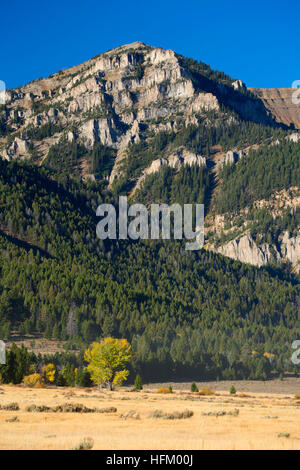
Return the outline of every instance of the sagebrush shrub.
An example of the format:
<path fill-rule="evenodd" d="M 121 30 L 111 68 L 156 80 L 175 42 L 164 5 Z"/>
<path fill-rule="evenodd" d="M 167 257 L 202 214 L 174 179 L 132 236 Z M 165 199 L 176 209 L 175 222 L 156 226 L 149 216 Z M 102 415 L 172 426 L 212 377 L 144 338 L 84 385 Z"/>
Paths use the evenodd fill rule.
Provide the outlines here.
<path fill-rule="evenodd" d="M 200 390 L 200 395 L 214 395 L 215 393 L 215 391 L 208 387 L 202 387 Z"/>
<path fill-rule="evenodd" d="M 134 386 L 135 390 L 139 391 L 143 389 L 143 385 L 142 380 L 139 374 L 138 374 L 135 379 Z"/>
<path fill-rule="evenodd" d="M 76 446 L 70 449 L 71 450 L 88 450 L 92 449 L 94 444 L 94 440 L 92 438 L 88 437 L 86 438 L 85 438 Z"/>
<path fill-rule="evenodd" d="M 165 394 L 170 393 L 172 393 L 172 387 L 166 388 L 167 387 L 163 387 L 159 389 L 158 388 L 157 393 Z"/>
<path fill-rule="evenodd" d="M 20 409 L 18 403 L 14 402 L 10 403 L 6 405 L 3 405 L 2 408 L 3 410 L 12 411 L 18 411 Z"/>
<path fill-rule="evenodd" d="M 152 418 L 171 419 L 169 420 L 178 419 L 185 419 L 190 417 L 194 415 L 193 411 L 189 410 L 185 410 L 181 412 L 177 411 L 170 413 L 166 413 L 161 410 L 155 410 L 147 417 Z"/>

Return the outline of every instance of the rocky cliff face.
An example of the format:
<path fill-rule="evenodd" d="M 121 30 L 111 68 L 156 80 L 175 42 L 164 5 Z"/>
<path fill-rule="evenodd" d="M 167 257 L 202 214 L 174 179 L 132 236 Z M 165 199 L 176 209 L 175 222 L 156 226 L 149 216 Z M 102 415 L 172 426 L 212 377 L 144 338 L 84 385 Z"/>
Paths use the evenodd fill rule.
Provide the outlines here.
<path fill-rule="evenodd" d="M 58 73 L 46 79 L 36 81 L 18 89 L 7 91 L 7 104 L 3 117 L 13 133 L 26 134 L 26 130 L 33 128 L 38 129 L 50 123 L 58 129 L 57 134 L 61 137 L 68 132 L 69 138 L 78 139 L 87 149 L 91 149 L 97 141 L 121 151 L 130 143 L 139 142 L 142 131 L 142 122 L 149 131 L 174 130 L 180 117 L 181 124 L 197 123 L 196 113 L 209 110 L 219 110 L 218 99 L 210 93 L 196 91 L 194 84 L 188 72 L 181 67 L 174 51 L 150 47 L 138 42 L 111 51 L 74 68 Z M 26 145 L 26 138 L 18 138 L 18 142 L 13 145 L 6 145 L 5 139 L 1 139 L 3 157 L 9 159 L 21 156 L 30 158 L 30 152 Z M 42 139 L 45 144 L 40 156 L 45 157 L 52 143 Z M 39 137 L 33 140 L 34 147 L 39 147 Z"/>
<path fill-rule="evenodd" d="M 297 91 L 293 88 L 282 88 L 277 89 L 273 88 L 267 89 L 262 89 L 252 88 L 251 91 L 262 101 L 264 105 L 270 112 L 276 118 L 277 122 L 283 123 L 288 126 L 293 125 L 296 129 L 300 129 L 300 104 L 295 104 L 293 101 L 293 94 Z"/>
<path fill-rule="evenodd" d="M 300 259 L 300 235 L 293 237 L 287 232 L 283 232 L 280 238 L 280 243 L 278 247 L 268 243 L 259 244 L 249 235 L 244 235 L 221 246 L 217 247 L 213 247 L 214 251 L 234 259 L 260 267 L 272 263 L 289 261 L 293 265 L 296 272 L 300 272 L 300 267 L 299 263 Z"/>
<path fill-rule="evenodd" d="M 174 154 L 173 153 L 166 158 L 161 158 L 153 161 L 149 167 L 144 170 L 142 174 L 139 178 L 136 184 L 135 189 L 136 190 L 139 188 L 147 176 L 158 172 L 164 167 L 168 167 L 172 168 L 179 169 L 183 166 L 199 166 L 206 167 L 206 158 L 193 152 L 189 151 L 183 147 L 179 147 Z M 111 177 L 111 183 L 113 180 L 113 173 Z"/>

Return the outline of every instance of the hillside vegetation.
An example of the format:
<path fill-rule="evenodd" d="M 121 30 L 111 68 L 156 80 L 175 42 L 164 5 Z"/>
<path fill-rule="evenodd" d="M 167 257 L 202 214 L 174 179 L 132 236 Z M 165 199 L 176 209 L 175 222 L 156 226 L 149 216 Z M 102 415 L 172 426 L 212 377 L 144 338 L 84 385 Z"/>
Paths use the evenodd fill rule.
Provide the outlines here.
<path fill-rule="evenodd" d="M 291 362 L 291 345 L 299 330 L 300 295 L 299 274 L 300 249 L 299 224 L 299 134 L 276 120 L 258 97 L 237 80 L 200 62 L 184 58 L 173 51 L 156 48 L 137 42 L 99 55 L 80 65 L 7 92 L 7 104 L 0 107 L 0 268 L 0 337 L 8 338 L 14 333 L 35 333 L 66 342 L 66 349 L 83 349 L 94 340 L 109 336 L 128 339 L 132 345 L 131 374 L 138 373 L 145 379 L 168 377 L 239 378 L 263 378 L 296 368 Z M 98 240 L 96 236 L 96 207 L 103 202 L 117 204 L 120 195 L 130 196 L 130 202 L 151 203 L 205 203 L 206 247 L 196 252 L 185 252 L 185 241 Z M 287 192 L 274 209 L 269 207 L 278 192 Z M 230 258 L 246 260 L 263 268 L 243 264 Z M 216 253 L 223 249 L 228 258 Z M 81 355 L 77 365 L 82 366 Z"/>
<path fill-rule="evenodd" d="M 101 336 L 125 337 L 132 341 L 136 354 L 133 367 L 144 370 L 142 374 L 159 376 L 199 374 L 206 377 L 252 377 L 268 375 L 273 367 L 279 371 L 286 366 L 284 361 L 290 357 L 290 350 L 285 343 L 292 342 L 299 324 L 298 283 L 261 270 L 238 263 L 204 250 L 191 253 L 186 251 L 180 241 L 134 242 L 130 241 L 103 243 L 95 237 L 96 220 L 92 207 L 107 197 L 93 185 L 86 185 L 75 181 L 59 183 L 41 170 L 27 165 L 1 161 L 0 183 L 1 219 L 1 246 L 0 315 L 2 336 L 9 337 L 10 331 L 17 328 L 21 332 L 41 332 L 48 337 L 68 340 L 70 345 L 82 346 Z M 263 355 L 266 351 L 276 354 L 272 364 Z M 74 326 L 71 334 L 67 326 L 73 318 Z M 257 356 L 250 353 L 254 349 L 258 351 Z M 25 243 L 19 247 L 20 239 Z"/>

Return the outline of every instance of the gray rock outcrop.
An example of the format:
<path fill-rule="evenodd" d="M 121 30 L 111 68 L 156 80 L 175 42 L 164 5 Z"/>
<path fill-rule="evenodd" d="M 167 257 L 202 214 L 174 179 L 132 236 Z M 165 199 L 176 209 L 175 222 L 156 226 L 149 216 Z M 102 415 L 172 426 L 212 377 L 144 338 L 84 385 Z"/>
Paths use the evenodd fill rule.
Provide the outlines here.
<path fill-rule="evenodd" d="M 213 250 L 230 258 L 246 263 L 260 267 L 272 263 L 279 261 L 290 261 L 298 273 L 300 269 L 300 236 L 290 236 L 289 232 L 285 231 L 280 237 L 280 245 L 279 250 L 273 245 L 267 243 L 259 244 L 249 235 L 244 235 L 237 239 L 232 240 L 218 247 L 212 247 Z"/>

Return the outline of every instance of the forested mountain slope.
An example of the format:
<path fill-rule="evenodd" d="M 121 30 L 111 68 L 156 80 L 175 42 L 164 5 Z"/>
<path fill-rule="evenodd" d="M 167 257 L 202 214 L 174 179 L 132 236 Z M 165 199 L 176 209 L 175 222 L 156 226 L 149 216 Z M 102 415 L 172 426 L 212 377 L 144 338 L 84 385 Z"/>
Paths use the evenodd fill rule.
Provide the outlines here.
<path fill-rule="evenodd" d="M 185 376 L 196 372 L 208 377 L 256 377 L 259 360 L 260 374 L 270 374 L 270 364 L 264 353 L 274 354 L 273 365 L 278 371 L 285 367 L 290 354 L 288 342 L 292 342 L 299 325 L 300 288 L 297 279 L 285 278 L 282 274 L 250 267 L 204 250 L 197 252 L 186 252 L 182 243 L 171 241 L 142 242 L 116 241 L 105 245 L 95 238 L 95 218 L 91 208 L 101 200 L 109 200 L 105 192 L 96 185 L 67 180 L 59 183 L 47 171 L 23 164 L 1 161 L 0 168 L 1 229 L 0 236 L 0 325 L 2 337 L 7 337 L 12 329 L 21 332 L 40 332 L 50 338 L 68 339 L 69 344 L 86 344 L 103 335 L 126 337 L 133 342 L 136 350 L 136 363 L 149 377 L 155 364 L 156 377 L 175 374 Z M 18 240 L 26 241 L 26 246 L 19 246 Z M 258 355 L 251 355 L 254 349 Z"/>
<path fill-rule="evenodd" d="M 299 136 L 278 120 L 278 114 L 274 114 L 256 90 L 249 91 L 240 80 L 235 80 L 222 72 L 212 70 L 208 65 L 181 56 L 174 52 L 136 42 L 101 54 L 82 64 L 7 92 L 7 102 L 0 110 L 0 155 L 7 160 L 24 160 L 67 176 L 76 176 L 107 185 L 114 195 L 125 194 L 148 203 L 162 200 L 182 202 L 184 197 L 185 202 L 205 202 L 207 215 L 220 222 L 218 227 L 207 218 L 207 247 L 231 257 L 258 265 L 288 261 L 296 271 L 300 255 L 299 239 L 286 232 L 286 224 L 277 235 L 283 239 L 283 244 L 273 238 L 267 246 L 260 242 L 266 235 L 258 232 L 255 238 L 247 231 L 240 230 L 232 219 L 239 208 L 232 205 L 225 216 L 233 227 L 229 234 L 222 223 L 224 208 L 220 207 L 218 194 L 224 195 L 224 189 L 234 191 L 236 200 L 244 198 L 247 191 L 246 182 L 231 188 L 236 183 L 232 178 L 227 181 L 220 174 L 224 165 L 247 166 L 250 159 L 256 160 L 255 152 L 262 145 L 264 150 L 260 151 L 257 158 L 262 159 L 273 152 L 272 145 L 287 138 L 297 143 Z M 292 181 L 286 176 L 280 189 L 297 191 L 299 181 L 294 176 Z M 280 218 L 292 218 L 290 201 L 280 207 Z M 272 171 L 266 161 L 263 172 L 272 177 Z M 276 198 L 276 187 L 273 194 L 269 193 L 268 198 Z M 249 157 L 241 164 L 241 158 L 249 153 Z"/>
<path fill-rule="evenodd" d="M 300 257 L 299 216 L 300 134 L 277 121 L 261 100 L 240 81 L 212 69 L 206 64 L 182 57 L 173 51 L 156 48 L 137 42 L 99 55 L 80 65 L 7 92 L 7 104 L 0 109 L 0 281 L 0 336 L 8 337 L 11 331 L 39 332 L 48 337 L 67 340 L 69 346 L 83 346 L 105 334 L 128 338 L 134 344 L 136 368 L 143 367 L 144 376 L 156 372 L 157 376 L 199 374 L 205 377 L 266 377 L 272 369 L 278 372 L 292 366 L 290 346 L 299 328 L 299 263 Z M 96 238 L 96 208 L 102 202 L 118 203 L 118 196 L 126 194 L 131 201 L 145 203 L 205 203 L 205 248 L 197 252 L 185 252 L 184 241 L 101 241 Z"/>

